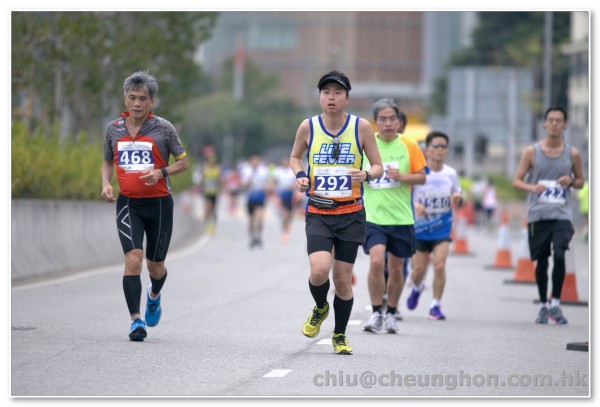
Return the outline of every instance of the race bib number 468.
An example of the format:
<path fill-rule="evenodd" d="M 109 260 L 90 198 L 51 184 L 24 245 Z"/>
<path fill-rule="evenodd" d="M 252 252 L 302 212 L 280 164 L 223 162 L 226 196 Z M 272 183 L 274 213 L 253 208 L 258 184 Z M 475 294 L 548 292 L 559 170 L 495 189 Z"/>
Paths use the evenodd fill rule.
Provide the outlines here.
<path fill-rule="evenodd" d="M 352 195 L 352 188 L 351 177 L 347 172 L 347 168 L 339 167 L 325 167 L 321 168 L 315 168 L 314 175 L 314 191 L 316 195 L 329 198 L 344 197 L 348 197 Z"/>
<path fill-rule="evenodd" d="M 118 142 L 118 166 L 128 172 L 142 172 L 149 169 L 154 169 L 154 159 L 152 153 L 152 143 L 148 142 Z"/>

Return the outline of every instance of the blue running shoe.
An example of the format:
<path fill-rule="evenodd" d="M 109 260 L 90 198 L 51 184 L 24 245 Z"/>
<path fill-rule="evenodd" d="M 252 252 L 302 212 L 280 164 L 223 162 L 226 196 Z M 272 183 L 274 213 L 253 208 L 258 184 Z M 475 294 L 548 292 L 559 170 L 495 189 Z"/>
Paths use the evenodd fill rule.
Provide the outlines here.
<path fill-rule="evenodd" d="M 413 287 L 407 301 L 407 307 L 409 310 L 413 310 L 417 307 L 419 298 L 421 294 L 422 293 L 414 289 Z"/>
<path fill-rule="evenodd" d="M 551 307 L 549 310 L 549 314 L 550 318 L 556 322 L 556 324 L 566 324 L 568 323 L 567 319 L 563 316 L 562 311 L 559 306 L 554 306 L 556 307 Z"/>
<path fill-rule="evenodd" d="M 142 341 L 146 338 L 147 334 L 146 329 L 146 324 L 139 318 L 137 318 L 131 323 L 129 336 L 130 340 L 135 341 Z"/>
<path fill-rule="evenodd" d="M 538 313 L 538 315 L 535 321 L 536 324 L 546 324 L 548 323 L 549 311 L 547 307 L 541 307 Z"/>
<path fill-rule="evenodd" d="M 153 327 L 159 324 L 162 312 L 161 305 L 161 294 L 155 299 L 150 299 L 150 292 L 152 285 L 150 285 L 147 290 L 147 301 L 145 313 L 145 317 L 146 323 L 149 327 Z"/>
<path fill-rule="evenodd" d="M 440 306 L 435 305 L 437 306 L 432 307 L 429 312 L 429 318 L 435 320 L 444 320 L 446 319 L 445 315 L 441 312 Z"/>

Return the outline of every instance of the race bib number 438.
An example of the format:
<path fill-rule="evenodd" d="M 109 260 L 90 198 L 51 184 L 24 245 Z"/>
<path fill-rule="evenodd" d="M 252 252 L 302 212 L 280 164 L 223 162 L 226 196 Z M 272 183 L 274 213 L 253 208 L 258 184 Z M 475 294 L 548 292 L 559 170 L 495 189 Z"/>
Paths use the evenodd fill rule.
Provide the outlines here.
<path fill-rule="evenodd" d="M 315 184 L 314 189 L 315 194 L 319 196 L 331 198 L 342 197 L 348 197 L 352 195 L 352 188 L 351 177 L 348 173 L 347 168 L 339 167 L 317 167 L 314 172 L 314 180 Z"/>
<path fill-rule="evenodd" d="M 118 142 L 118 166 L 128 172 L 142 172 L 149 169 L 154 169 L 154 159 L 152 153 L 152 143 L 148 142 Z"/>

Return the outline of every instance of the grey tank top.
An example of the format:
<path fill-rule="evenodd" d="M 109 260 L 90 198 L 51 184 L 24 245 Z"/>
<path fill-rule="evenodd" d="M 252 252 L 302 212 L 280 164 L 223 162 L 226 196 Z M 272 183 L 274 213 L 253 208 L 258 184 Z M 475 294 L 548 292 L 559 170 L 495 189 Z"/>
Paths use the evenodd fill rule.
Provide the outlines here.
<path fill-rule="evenodd" d="M 541 183 L 546 185 L 546 189 L 542 194 L 532 193 L 528 193 L 527 204 L 527 223 L 536 222 L 542 220 L 567 220 L 571 221 L 572 217 L 570 198 L 570 188 L 564 188 L 555 181 L 560 177 L 567 175 L 572 176 L 572 168 L 571 147 L 565 143 L 561 155 L 557 157 L 549 157 L 545 155 L 539 143 L 534 144 L 534 161 L 533 166 L 529 173 L 528 183 L 533 184 Z"/>

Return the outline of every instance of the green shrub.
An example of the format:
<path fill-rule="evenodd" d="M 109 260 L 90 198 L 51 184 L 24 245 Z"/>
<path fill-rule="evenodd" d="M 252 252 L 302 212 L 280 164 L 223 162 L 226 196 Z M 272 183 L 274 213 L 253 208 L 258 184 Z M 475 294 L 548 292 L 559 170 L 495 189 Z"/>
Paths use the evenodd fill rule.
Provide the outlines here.
<path fill-rule="evenodd" d="M 84 135 L 79 135 L 77 143 L 74 137 L 68 136 L 60 140 L 58 131 L 54 131 L 52 137 L 46 137 L 41 128 L 34 134 L 27 132 L 21 122 L 13 122 L 11 138 L 11 196 L 15 199 L 54 199 L 99 200 L 101 192 L 101 168 L 103 160 L 103 146 L 100 142 L 86 143 Z M 191 171 L 189 170 L 172 178 L 172 187 L 174 192 L 181 191 L 188 188 L 192 185 Z M 119 193 L 115 174 L 111 182 L 115 189 L 115 193 Z"/>
<path fill-rule="evenodd" d="M 517 190 L 512 187 L 512 178 L 509 178 L 502 175 L 494 174 L 488 174 L 487 177 L 492 181 L 495 186 L 498 201 L 522 201 L 526 200 L 527 193 Z"/>

